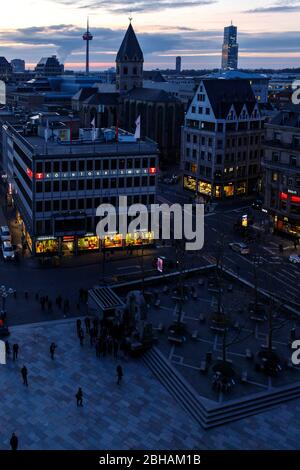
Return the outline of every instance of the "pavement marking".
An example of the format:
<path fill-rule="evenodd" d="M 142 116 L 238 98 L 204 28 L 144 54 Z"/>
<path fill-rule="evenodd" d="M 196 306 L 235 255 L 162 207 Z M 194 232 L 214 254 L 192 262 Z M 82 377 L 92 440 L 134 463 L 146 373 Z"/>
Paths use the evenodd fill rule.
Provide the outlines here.
<path fill-rule="evenodd" d="M 293 278 L 298 279 L 299 279 L 299 274 L 297 275 L 298 274 L 294 274 L 290 272 L 285 269 L 283 269 L 282 267 L 281 272 L 287 273 L 285 274 Z"/>

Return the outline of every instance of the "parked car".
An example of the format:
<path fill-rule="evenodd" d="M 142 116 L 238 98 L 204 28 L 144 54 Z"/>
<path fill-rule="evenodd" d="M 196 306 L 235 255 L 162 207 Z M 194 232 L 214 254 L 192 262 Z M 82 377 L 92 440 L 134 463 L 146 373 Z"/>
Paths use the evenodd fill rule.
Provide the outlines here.
<path fill-rule="evenodd" d="M 295 254 L 291 255 L 290 254 L 289 260 L 291 263 L 296 264 L 300 264 L 300 256 Z"/>
<path fill-rule="evenodd" d="M 5 261 L 8 260 L 13 260 L 15 257 L 15 253 L 13 247 L 10 242 L 6 241 L 2 243 L 2 254 Z"/>
<path fill-rule="evenodd" d="M 229 247 L 234 251 L 239 253 L 243 255 L 247 255 L 250 254 L 250 248 L 244 243 L 236 242 L 232 242 L 234 243 L 229 243 Z"/>
<path fill-rule="evenodd" d="M 7 241 L 11 242 L 11 237 L 10 232 L 8 226 L 1 226 L 0 231 L 1 242 L 5 242 Z"/>

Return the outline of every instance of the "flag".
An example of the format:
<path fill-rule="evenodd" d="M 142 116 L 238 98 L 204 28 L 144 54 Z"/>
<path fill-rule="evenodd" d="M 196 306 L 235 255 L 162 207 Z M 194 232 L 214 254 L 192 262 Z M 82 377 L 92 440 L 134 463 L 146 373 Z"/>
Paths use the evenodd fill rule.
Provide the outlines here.
<path fill-rule="evenodd" d="M 141 116 L 139 115 L 135 122 L 136 126 L 136 128 L 134 136 L 136 139 L 140 139 L 141 135 Z"/>
<path fill-rule="evenodd" d="M 96 129 L 95 124 L 96 126 L 95 116 L 91 122 L 92 130 L 92 140 L 95 141 L 96 139 Z"/>
<path fill-rule="evenodd" d="M 0 363 L 1 365 L 5 365 L 6 363 L 6 349 L 5 342 L 1 340 L 0 343 Z"/>
<path fill-rule="evenodd" d="M 45 142 L 48 142 L 49 134 L 49 121 L 47 118 L 46 127 L 44 131 Z"/>

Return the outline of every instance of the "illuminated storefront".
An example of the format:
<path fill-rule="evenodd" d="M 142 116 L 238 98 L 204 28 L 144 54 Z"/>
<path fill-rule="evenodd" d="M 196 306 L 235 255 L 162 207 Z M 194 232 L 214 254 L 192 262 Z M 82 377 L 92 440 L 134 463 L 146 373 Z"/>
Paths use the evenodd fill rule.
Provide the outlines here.
<path fill-rule="evenodd" d="M 65 236 L 62 238 L 61 251 L 65 254 L 70 253 L 68 254 L 73 254 L 75 250 L 75 237 L 73 236 Z"/>
<path fill-rule="evenodd" d="M 241 182 L 236 184 L 236 187 L 233 183 L 229 183 L 223 186 L 219 184 L 213 185 L 212 183 L 199 180 L 198 183 L 198 193 L 210 197 L 212 196 L 216 198 L 228 197 L 232 197 L 236 195 L 245 195 L 247 192 L 247 186 L 246 182 Z M 183 179 L 184 189 L 191 191 L 196 192 L 196 178 L 192 176 L 185 175 Z"/>
<path fill-rule="evenodd" d="M 59 242 L 57 238 L 47 237 L 41 237 L 37 239 L 35 246 L 36 254 L 54 254 L 58 253 L 59 249 Z"/>
<path fill-rule="evenodd" d="M 300 238 L 300 221 L 294 221 L 288 218 L 289 217 L 284 217 L 282 218 L 278 216 L 274 216 L 274 226 L 275 230 Z"/>
<path fill-rule="evenodd" d="M 230 197 L 234 196 L 234 189 L 235 189 L 233 184 L 227 184 L 229 185 L 224 185 L 223 192 L 224 192 L 224 196 L 226 197 Z"/>
<path fill-rule="evenodd" d="M 235 191 L 236 195 L 245 195 L 247 192 L 247 186 L 246 182 L 240 182 L 236 184 L 236 187 Z"/>
<path fill-rule="evenodd" d="M 99 250 L 100 245 L 98 237 L 92 234 L 88 234 L 84 237 L 78 238 L 77 242 L 78 246 L 78 251 L 86 251 Z"/>

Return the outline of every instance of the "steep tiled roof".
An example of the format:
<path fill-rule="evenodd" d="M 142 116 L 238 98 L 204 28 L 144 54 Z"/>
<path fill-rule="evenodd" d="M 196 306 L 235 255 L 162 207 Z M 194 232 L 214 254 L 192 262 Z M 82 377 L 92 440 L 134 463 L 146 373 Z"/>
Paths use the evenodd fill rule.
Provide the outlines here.
<path fill-rule="evenodd" d="M 117 62 L 131 61 L 142 62 L 144 61 L 143 54 L 137 39 L 133 28 L 131 23 L 130 23 L 127 30 L 122 42 L 116 58 Z"/>

